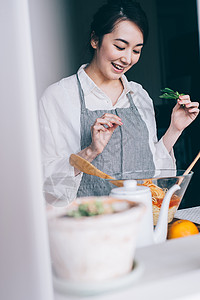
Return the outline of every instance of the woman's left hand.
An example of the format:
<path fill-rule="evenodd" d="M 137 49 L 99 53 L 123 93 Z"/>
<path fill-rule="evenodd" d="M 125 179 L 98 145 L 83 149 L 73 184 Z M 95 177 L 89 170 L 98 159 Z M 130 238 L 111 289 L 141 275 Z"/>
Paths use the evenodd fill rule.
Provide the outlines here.
<path fill-rule="evenodd" d="M 184 96 L 180 96 L 175 107 L 173 109 L 171 119 L 171 126 L 176 130 L 181 132 L 189 125 L 195 120 L 199 113 L 199 103 L 197 102 L 191 102 L 190 97 L 189 95 L 182 95 Z"/>

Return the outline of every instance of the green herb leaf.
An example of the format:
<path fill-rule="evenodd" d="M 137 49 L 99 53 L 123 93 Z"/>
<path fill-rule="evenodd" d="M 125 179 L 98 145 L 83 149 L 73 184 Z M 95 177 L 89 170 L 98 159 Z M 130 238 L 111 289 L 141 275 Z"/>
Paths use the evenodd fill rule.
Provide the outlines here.
<path fill-rule="evenodd" d="M 161 92 L 166 93 L 174 93 L 174 91 L 169 88 L 163 88 L 165 89 L 161 90 Z"/>
<path fill-rule="evenodd" d="M 172 90 L 169 88 L 165 88 L 160 91 L 163 93 L 161 96 L 158 97 L 165 99 L 178 99 L 180 95 L 185 95 L 183 94 L 179 94 L 179 93 L 177 90 L 176 92 Z"/>

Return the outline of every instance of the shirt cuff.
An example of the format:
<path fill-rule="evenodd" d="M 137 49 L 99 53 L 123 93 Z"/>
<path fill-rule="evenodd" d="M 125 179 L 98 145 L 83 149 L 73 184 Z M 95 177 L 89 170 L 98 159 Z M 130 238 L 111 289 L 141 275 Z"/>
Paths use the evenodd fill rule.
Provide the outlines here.
<path fill-rule="evenodd" d="M 156 169 L 176 169 L 176 160 L 175 158 L 173 148 L 169 153 L 165 146 L 163 142 L 163 138 L 162 138 L 155 144 L 156 150 L 156 157 L 155 161 Z"/>
<path fill-rule="evenodd" d="M 50 204 L 54 206 L 66 206 L 72 202 L 77 196 L 77 192 L 80 185 L 81 180 L 82 176 L 82 172 L 76 176 L 74 174 L 74 168 L 69 163 L 68 159 L 64 158 L 55 160 L 50 160 L 45 162 L 44 173 L 44 180 L 43 189 L 45 196 L 45 200 Z"/>

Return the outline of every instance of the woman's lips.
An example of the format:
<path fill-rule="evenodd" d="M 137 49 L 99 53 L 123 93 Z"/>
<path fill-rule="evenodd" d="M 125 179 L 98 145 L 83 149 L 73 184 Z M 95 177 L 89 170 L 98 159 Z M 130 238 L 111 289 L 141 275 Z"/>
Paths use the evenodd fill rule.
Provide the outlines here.
<path fill-rule="evenodd" d="M 112 62 L 113 63 L 111 63 L 114 68 L 115 71 L 119 73 L 123 72 L 125 68 L 120 65 L 116 64 Z"/>

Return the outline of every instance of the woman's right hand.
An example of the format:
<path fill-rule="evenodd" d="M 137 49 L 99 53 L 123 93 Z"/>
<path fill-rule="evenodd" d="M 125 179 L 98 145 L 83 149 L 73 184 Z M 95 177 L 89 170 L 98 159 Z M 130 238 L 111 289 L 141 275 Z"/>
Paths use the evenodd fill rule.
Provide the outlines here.
<path fill-rule="evenodd" d="M 78 153 L 76 154 L 91 162 L 102 152 L 109 141 L 114 131 L 118 126 L 124 124 L 120 121 L 122 120 L 117 116 L 113 114 L 105 113 L 102 117 L 98 118 L 95 122 L 91 127 L 92 137 L 92 141 L 91 145 L 85 148 Z M 80 172 L 79 170 L 75 168 L 74 171 L 75 176 L 79 174 Z"/>
<path fill-rule="evenodd" d="M 118 126 L 123 124 L 118 116 L 113 114 L 106 113 L 101 117 L 96 119 L 95 123 L 91 126 L 92 138 L 92 142 L 90 146 L 89 146 L 91 150 L 95 156 L 99 155 L 102 152 L 109 141 L 114 131 Z"/>

